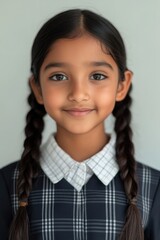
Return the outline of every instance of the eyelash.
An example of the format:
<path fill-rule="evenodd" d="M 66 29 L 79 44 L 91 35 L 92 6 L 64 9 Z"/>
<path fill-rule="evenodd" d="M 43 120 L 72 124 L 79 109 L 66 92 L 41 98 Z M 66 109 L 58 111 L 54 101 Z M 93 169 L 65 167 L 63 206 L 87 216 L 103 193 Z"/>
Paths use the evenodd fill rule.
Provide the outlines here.
<path fill-rule="evenodd" d="M 95 73 L 91 75 L 91 77 L 96 76 L 97 77 L 98 75 L 98 79 L 96 78 L 97 79 L 92 79 L 90 80 L 95 80 L 99 81 L 104 80 L 109 77 L 107 77 L 107 76 L 101 73 Z M 99 77 L 100 77 L 100 78 L 99 79 Z"/>
<path fill-rule="evenodd" d="M 63 74 L 59 73 L 60 74 L 55 74 L 49 77 L 50 80 L 57 81 L 65 81 L 61 79 L 59 79 L 57 77 L 64 77 L 64 75 L 67 79 L 64 80 L 67 80 L 68 79 L 67 76 Z M 57 79 L 54 79 L 55 76 L 57 78 Z"/>
<path fill-rule="evenodd" d="M 64 74 L 58 73 L 56 74 L 55 74 L 49 77 L 50 80 L 57 81 L 61 81 L 68 80 L 68 77 Z M 92 80 L 100 81 L 104 80 L 108 78 L 107 76 L 101 73 L 95 73 L 91 75 L 90 78 Z M 65 79 L 62 78 L 66 77 L 65 78 Z M 95 77 L 97 78 L 92 78 Z M 54 79 L 55 78 L 57 79 Z"/>

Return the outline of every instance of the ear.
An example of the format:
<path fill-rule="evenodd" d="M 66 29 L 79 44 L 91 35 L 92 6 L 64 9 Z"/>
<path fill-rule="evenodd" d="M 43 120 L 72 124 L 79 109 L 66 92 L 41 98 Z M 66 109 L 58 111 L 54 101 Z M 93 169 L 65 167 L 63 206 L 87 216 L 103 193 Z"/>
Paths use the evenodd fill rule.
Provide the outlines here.
<path fill-rule="evenodd" d="M 35 82 L 34 76 L 31 76 L 29 80 L 30 86 L 38 103 L 41 104 L 43 104 L 43 100 L 41 88 L 39 84 Z"/>
<path fill-rule="evenodd" d="M 130 87 L 133 73 L 131 71 L 127 70 L 128 71 L 125 71 L 124 75 L 124 79 L 120 81 L 119 82 L 117 91 L 116 100 L 117 101 L 122 101 L 126 96 Z"/>

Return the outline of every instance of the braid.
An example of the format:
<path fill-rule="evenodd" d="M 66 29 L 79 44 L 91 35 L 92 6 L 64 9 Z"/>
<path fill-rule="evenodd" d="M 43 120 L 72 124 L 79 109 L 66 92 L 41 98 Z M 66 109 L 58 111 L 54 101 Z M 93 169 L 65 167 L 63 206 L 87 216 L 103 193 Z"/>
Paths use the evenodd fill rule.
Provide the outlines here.
<path fill-rule="evenodd" d="M 29 240 L 28 219 L 26 207 L 28 200 L 28 198 L 32 188 L 32 179 L 38 175 L 39 168 L 40 146 L 42 138 L 42 132 L 44 128 L 44 124 L 43 117 L 46 113 L 43 105 L 38 104 L 32 91 L 28 98 L 28 102 L 31 108 L 26 117 L 26 121 L 27 123 L 25 128 L 25 132 L 26 138 L 24 142 L 24 150 L 22 154 L 21 160 L 19 164 L 19 175 L 17 181 L 17 188 L 18 198 L 20 202 L 20 205 L 14 218 L 11 226 L 10 233 L 10 240 Z"/>
<path fill-rule="evenodd" d="M 127 211 L 126 217 L 126 221 L 122 232 L 119 240 L 142 240 L 144 239 L 142 226 L 140 214 L 138 209 L 136 205 L 136 201 L 138 190 L 138 185 L 136 179 L 136 162 L 134 158 L 134 146 L 132 142 L 132 131 L 130 126 L 131 120 L 131 115 L 130 108 L 132 101 L 130 96 L 130 92 L 132 87 L 132 85 L 125 99 L 121 102 L 117 102 L 115 107 L 113 113 L 116 119 L 115 124 L 115 131 L 117 135 L 116 146 L 116 157 L 120 170 L 120 174 L 124 184 L 124 188 L 128 199 L 129 205 Z"/>

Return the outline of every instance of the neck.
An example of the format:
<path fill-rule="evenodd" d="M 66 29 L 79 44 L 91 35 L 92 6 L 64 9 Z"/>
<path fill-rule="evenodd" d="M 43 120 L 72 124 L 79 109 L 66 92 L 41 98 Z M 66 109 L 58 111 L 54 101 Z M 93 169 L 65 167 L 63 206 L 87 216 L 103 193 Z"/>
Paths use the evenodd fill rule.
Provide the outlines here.
<path fill-rule="evenodd" d="M 88 133 L 82 134 L 75 134 L 69 133 L 62 129 L 61 130 L 57 129 L 57 132 L 55 136 L 56 140 L 58 144 L 65 152 L 71 156 L 71 158 L 79 162 L 81 162 L 89 158 L 94 155 L 98 152 L 106 145 L 109 140 L 109 136 L 105 133 L 104 128 L 99 131 L 95 132 L 95 130 Z"/>

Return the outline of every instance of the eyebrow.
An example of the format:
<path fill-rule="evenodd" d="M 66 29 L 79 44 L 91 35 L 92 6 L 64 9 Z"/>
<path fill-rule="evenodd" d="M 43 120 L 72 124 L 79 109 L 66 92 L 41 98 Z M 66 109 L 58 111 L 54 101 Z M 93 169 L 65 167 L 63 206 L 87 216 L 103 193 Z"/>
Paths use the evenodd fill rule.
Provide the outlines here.
<path fill-rule="evenodd" d="M 105 61 L 94 61 L 92 62 L 88 65 L 95 66 L 102 66 L 110 68 L 112 71 L 113 69 L 112 65 Z"/>
<path fill-rule="evenodd" d="M 58 62 L 53 62 L 48 64 L 47 64 L 44 69 L 45 70 L 50 69 L 48 68 L 61 67 L 66 67 L 70 65 L 68 63 Z"/>
<path fill-rule="evenodd" d="M 45 71 L 49 69 L 49 68 L 64 67 L 69 67 L 70 65 L 70 64 L 63 62 L 53 62 L 48 64 L 47 64 L 44 69 Z M 105 61 L 93 61 L 88 63 L 87 64 L 87 65 L 92 66 L 103 66 L 111 69 L 112 71 L 113 69 L 112 65 Z"/>

